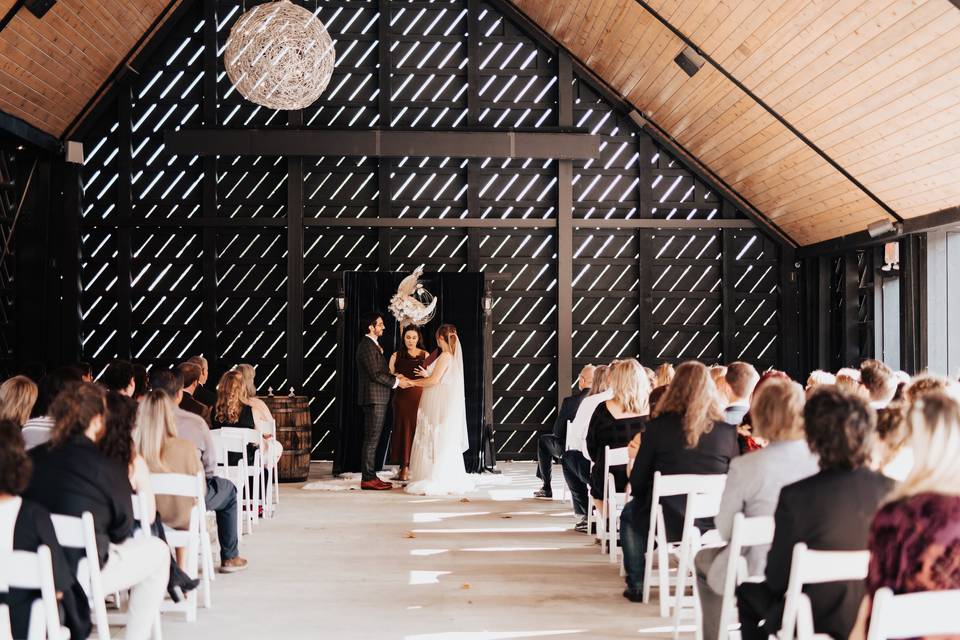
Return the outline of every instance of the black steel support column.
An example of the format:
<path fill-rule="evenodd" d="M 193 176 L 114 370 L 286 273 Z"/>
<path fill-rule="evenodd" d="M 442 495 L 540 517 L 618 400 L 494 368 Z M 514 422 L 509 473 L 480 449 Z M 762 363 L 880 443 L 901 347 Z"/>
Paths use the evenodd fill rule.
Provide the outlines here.
<path fill-rule="evenodd" d="M 79 361 L 81 352 L 80 299 L 81 286 L 80 277 L 80 221 L 82 209 L 82 190 L 81 165 L 63 162 L 61 171 L 62 181 L 62 207 L 63 215 L 59 225 L 60 233 L 59 270 L 61 278 L 60 291 L 62 298 L 60 317 L 60 354 L 63 362 Z"/>
<path fill-rule="evenodd" d="M 304 332 L 303 309 L 304 259 L 303 160 L 302 156 L 291 156 L 287 158 L 288 175 L 287 208 L 287 374 L 288 383 L 298 392 L 302 394 L 304 346 Z M 303 112 L 298 110 L 289 112 L 288 119 L 290 126 L 302 126 Z"/>
<path fill-rule="evenodd" d="M 778 320 L 780 336 L 780 356 L 781 368 L 795 379 L 803 381 L 805 373 L 801 366 L 800 350 L 799 273 L 795 265 L 795 251 L 792 247 L 782 246 L 779 250 L 780 281 L 779 286 L 779 311 Z"/>
<path fill-rule="evenodd" d="M 859 276 L 856 252 L 850 252 L 843 255 L 842 291 L 842 324 L 841 345 L 842 361 L 841 366 L 858 366 L 860 362 L 859 335 L 859 307 L 858 303 L 859 291 Z"/>
<path fill-rule="evenodd" d="M 390 257 L 391 245 L 391 230 L 387 227 L 382 227 L 377 230 L 378 236 L 377 259 L 378 257 L 378 270 L 388 272 L 392 270 Z"/>
<path fill-rule="evenodd" d="M 205 225 L 201 229 L 202 253 L 202 277 L 201 328 L 200 349 L 207 360 L 211 378 L 215 381 L 220 372 L 216 317 L 217 301 L 217 228 Z M 204 126 L 216 126 L 217 88 L 217 35 L 216 0 L 204 0 L 204 17 L 203 92 L 202 113 Z M 202 160 L 203 178 L 201 212 L 204 217 L 213 218 L 217 217 L 217 160 L 215 156 L 204 156 Z M 209 387 L 216 383 L 208 382 Z"/>
<path fill-rule="evenodd" d="M 654 357 L 650 352 L 651 332 L 647 325 L 650 321 L 652 306 L 651 275 L 652 259 L 650 248 L 652 244 L 651 231 L 644 229 L 637 231 L 637 238 L 639 254 L 638 275 L 638 305 L 639 361 L 646 366 L 655 366 Z M 639 188 L 640 218 L 648 218 L 653 204 L 651 160 L 655 152 L 655 146 L 652 139 L 646 135 L 637 135 L 638 145 L 640 180 Z"/>
<path fill-rule="evenodd" d="M 573 160 L 558 160 L 558 195 L 556 253 L 557 259 L 557 389 L 558 403 L 570 393 L 573 369 L 572 356 L 572 322 L 573 232 L 572 195 Z M 560 127 L 573 125 L 572 63 L 568 52 L 560 51 L 558 59 L 558 106 Z"/>
<path fill-rule="evenodd" d="M 734 317 L 733 288 L 735 282 L 734 273 L 734 254 L 733 231 L 728 229 L 720 229 L 721 251 L 721 341 L 722 361 L 728 363 L 732 362 L 738 358 L 734 351 L 734 334 L 736 330 L 736 325 Z M 728 219 L 736 217 L 733 207 L 724 199 L 721 206 L 721 216 Z"/>
<path fill-rule="evenodd" d="M 117 290 L 118 304 L 117 327 L 117 355 L 121 358 L 129 359 L 133 357 L 131 351 L 132 317 L 131 271 L 132 248 L 131 244 L 132 200 L 132 96 L 129 82 L 125 81 L 117 95 L 119 121 L 118 131 L 117 182 L 117 223 L 122 224 L 116 229 L 117 252 Z"/>
<path fill-rule="evenodd" d="M 920 234 L 913 236 L 909 236 L 901 240 L 900 259 L 901 343 L 901 368 L 911 374 L 920 373 L 927 365 L 928 360 L 927 347 L 927 329 L 926 306 L 927 291 L 926 248 L 926 234 Z"/>

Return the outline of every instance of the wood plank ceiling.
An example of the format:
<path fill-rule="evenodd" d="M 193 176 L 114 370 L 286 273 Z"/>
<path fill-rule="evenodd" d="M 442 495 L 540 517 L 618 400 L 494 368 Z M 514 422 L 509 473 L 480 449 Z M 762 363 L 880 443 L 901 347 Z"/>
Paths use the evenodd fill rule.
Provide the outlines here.
<path fill-rule="evenodd" d="M 896 213 L 905 219 L 960 205 L 960 10 L 948 0 L 844 0 L 813 2 L 802 0 L 645 0 L 650 12 L 637 0 L 511 0 L 515 5 L 649 119 L 673 137 L 800 244 L 809 244 L 865 229 L 869 223 L 893 218 L 876 202 L 750 96 L 708 63 L 690 78 L 672 61 L 687 45 L 651 13 L 657 13 Z"/>
<path fill-rule="evenodd" d="M 0 34 L 0 110 L 17 117 L 43 131 L 59 137 L 127 55 L 168 4 L 168 0 L 59 0 L 41 20 L 24 8 L 20 9 Z M 15 0 L 1 0 L 0 15 L 5 15 Z"/>
<path fill-rule="evenodd" d="M 948 0 L 644 0 L 510 0 L 649 119 L 673 137 L 800 244 L 808 244 L 864 229 L 870 222 L 892 218 L 882 206 L 709 63 L 690 78 L 672 61 L 686 45 L 650 12 L 655 11 L 901 217 L 913 217 L 960 204 L 960 11 Z M 22 8 L 0 34 L 0 109 L 59 138 L 168 4 L 168 0 L 59 0 L 41 21 Z M 14 0 L 0 0 L 1 16 Z"/>

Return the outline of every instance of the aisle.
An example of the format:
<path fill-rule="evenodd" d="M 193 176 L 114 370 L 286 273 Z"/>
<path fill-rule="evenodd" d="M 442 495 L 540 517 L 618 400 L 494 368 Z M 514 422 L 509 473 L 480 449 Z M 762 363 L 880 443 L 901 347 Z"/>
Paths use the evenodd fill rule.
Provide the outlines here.
<path fill-rule="evenodd" d="M 668 637 L 653 607 L 630 603 L 621 597 L 623 582 L 589 537 L 572 531 L 573 518 L 568 502 L 536 500 L 528 496 L 538 487 L 532 463 L 501 464 L 505 477 L 484 485 L 467 501 L 409 496 L 400 492 L 303 492 L 298 485 L 283 485 L 279 519 L 263 523 L 243 544 L 242 554 L 250 560 L 250 570 L 239 574 L 216 576 L 213 610 L 200 609 L 197 623 L 188 624 L 171 615 L 164 615 L 164 637 L 168 640 L 195 638 L 332 639 L 489 640 L 508 638 L 579 636 L 585 638 Z M 320 479 L 330 467 L 314 464 L 311 479 Z"/>

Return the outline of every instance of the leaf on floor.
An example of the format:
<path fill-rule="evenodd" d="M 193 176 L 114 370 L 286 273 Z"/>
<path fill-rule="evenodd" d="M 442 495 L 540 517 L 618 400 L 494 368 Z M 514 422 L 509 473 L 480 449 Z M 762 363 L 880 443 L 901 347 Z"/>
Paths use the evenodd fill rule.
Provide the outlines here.
<path fill-rule="evenodd" d="M 471 588 L 471 585 L 468 583 L 463 583 L 461 587 L 462 590 L 467 590 Z"/>
<path fill-rule="evenodd" d="M 470 499 L 465 497 L 459 500 L 459 502 L 464 503 L 469 503 L 470 501 Z"/>
<path fill-rule="evenodd" d="M 404 537 L 410 539 L 416 538 L 416 535 L 411 531 L 406 532 L 406 533 Z"/>
<path fill-rule="evenodd" d="M 510 519 L 513 517 L 510 515 L 502 515 L 501 518 L 504 519 Z"/>

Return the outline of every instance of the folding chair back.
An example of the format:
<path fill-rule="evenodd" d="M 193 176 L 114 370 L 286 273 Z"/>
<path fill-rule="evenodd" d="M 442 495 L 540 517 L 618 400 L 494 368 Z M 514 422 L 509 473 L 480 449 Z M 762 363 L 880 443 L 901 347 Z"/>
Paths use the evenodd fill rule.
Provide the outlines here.
<path fill-rule="evenodd" d="M 60 624 L 59 609 L 54 582 L 51 553 L 47 545 L 42 545 L 34 552 L 14 550 L 6 554 L 0 560 L 0 590 L 15 589 L 40 590 L 41 598 L 33 603 L 31 610 L 28 640 L 47 638 L 59 640 L 68 640 L 70 635 L 68 630 Z"/>
<path fill-rule="evenodd" d="M 610 470 L 611 466 L 626 465 L 629 459 L 627 447 L 615 448 L 611 449 L 609 446 L 605 446 L 603 483 L 604 481 L 603 506 L 598 523 L 598 534 L 601 540 L 601 553 L 605 553 L 609 550 L 611 563 L 616 561 L 616 541 L 617 529 L 614 523 L 614 513 L 617 509 L 610 509 L 615 499 L 615 485 L 607 481 L 611 477 Z"/>
<path fill-rule="evenodd" d="M 190 512 L 188 529 L 181 530 L 164 527 L 164 532 L 169 546 L 174 549 L 183 548 L 186 560 L 186 573 L 192 578 L 197 578 L 199 574 L 198 560 L 201 549 L 200 534 L 200 518 L 205 517 L 201 507 L 205 492 L 202 473 L 197 475 L 166 473 L 166 474 L 151 474 L 151 485 L 154 494 L 193 498 L 196 502 Z M 183 612 L 188 622 L 196 620 L 197 598 L 195 592 L 189 592 L 181 603 L 172 603 L 164 602 L 162 610 Z"/>
<path fill-rule="evenodd" d="M 85 512 L 79 517 L 51 514 L 51 518 L 59 544 L 64 548 L 83 549 L 85 554 L 78 564 L 77 579 L 87 596 L 93 613 L 99 640 L 106 640 L 110 639 L 109 622 L 106 607 L 106 595 L 102 583 L 93 517 L 90 512 Z"/>
<path fill-rule="evenodd" d="M 867 574 L 870 556 L 868 551 L 830 551 L 810 550 L 805 543 L 797 543 L 794 547 L 782 621 L 781 629 L 778 635 L 781 640 L 791 640 L 795 637 L 804 640 L 814 637 L 814 622 L 809 598 L 802 591 L 803 585 L 865 579 Z"/>
<path fill-rule="evenodd" d="M 960 609 L 960 590 L 929 591 L 896 595 L 888 588 L 881 588 L 874 594 L 870 626 L 866 640 L 882 640 L 903 638 L 960 635 L 960 617 L 957 613 Z"/>
<path fill-rule="evenodd" d="M 738 584 L 748 579 L 746 562 L 742 555 L 743 549 L 752 546 L 772 544 L 774 532 L 774 518 L 769 516 L 746 517 L 741 512 L 734 516 L 732 532 L 728 547 L 728 556 L 722 597 L 721 612 L 717 640 L 727 640 L 730 627 L 737 613 L 735 605 L 735 589 Z"/>

